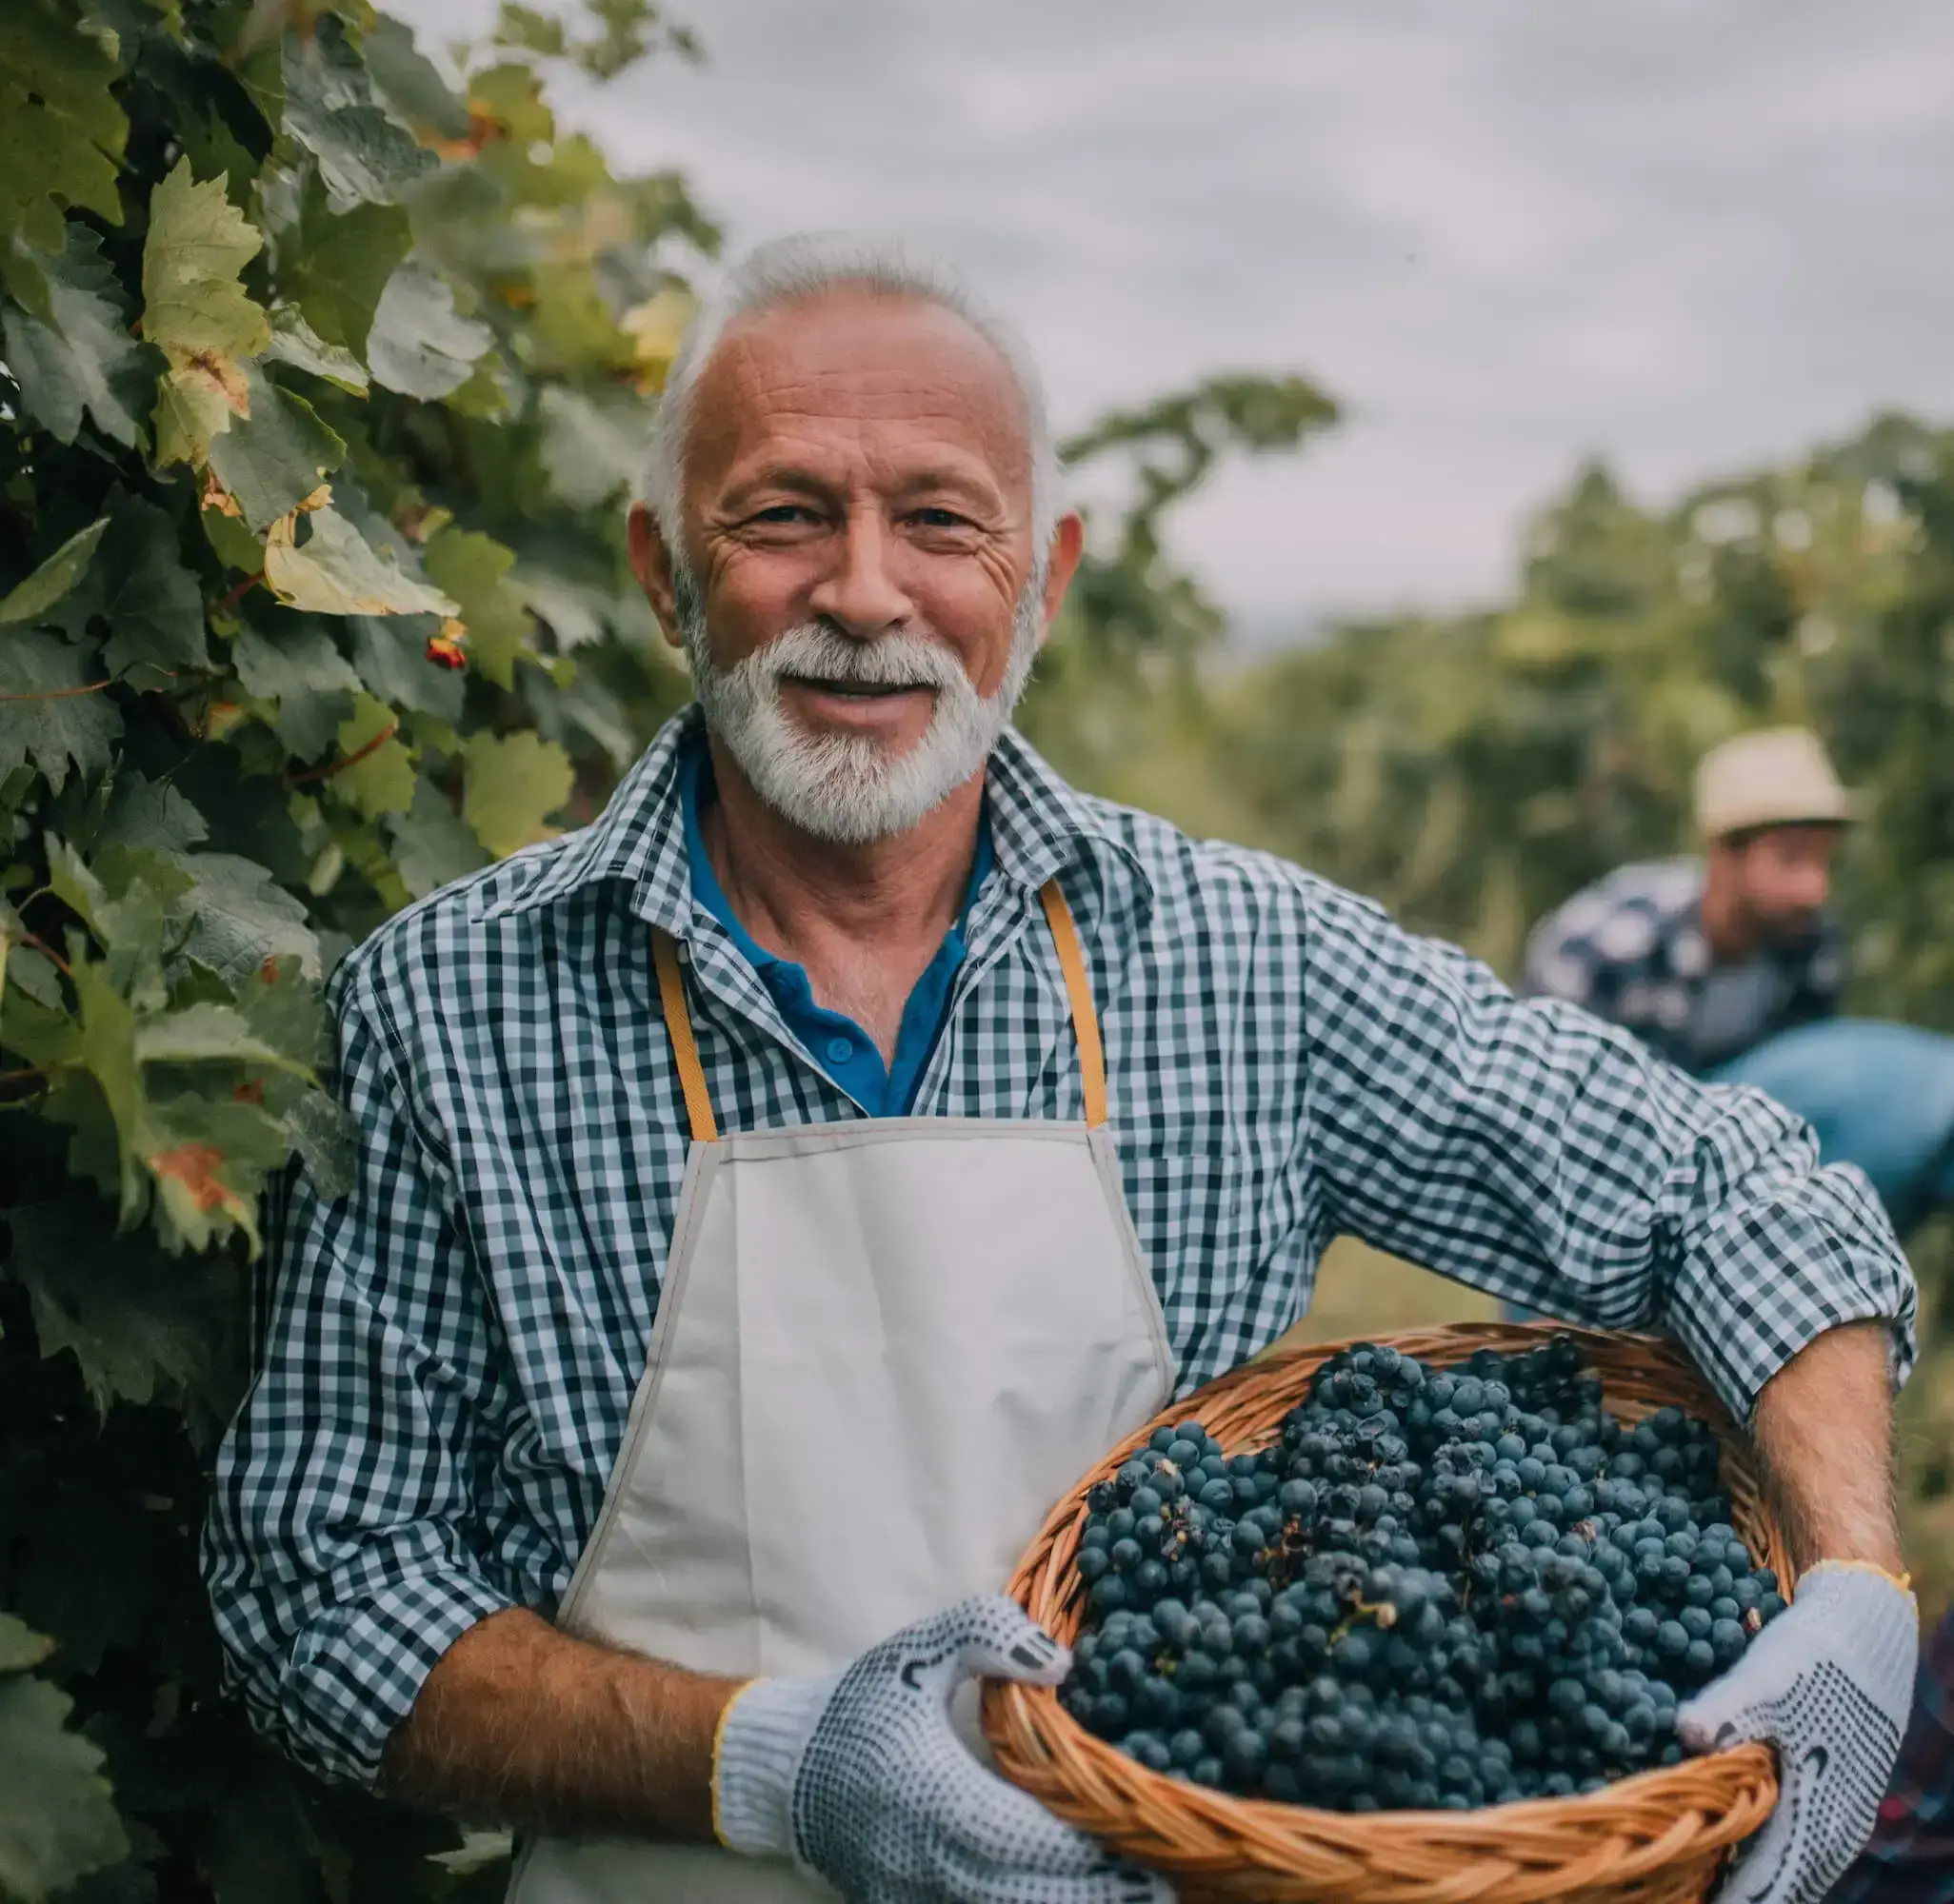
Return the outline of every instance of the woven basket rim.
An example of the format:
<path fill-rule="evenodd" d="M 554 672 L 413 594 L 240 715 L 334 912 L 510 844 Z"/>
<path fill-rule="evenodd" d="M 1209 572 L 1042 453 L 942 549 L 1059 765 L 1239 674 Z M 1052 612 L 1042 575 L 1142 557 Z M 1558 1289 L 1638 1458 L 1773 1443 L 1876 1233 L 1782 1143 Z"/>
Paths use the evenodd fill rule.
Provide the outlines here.
<path fill-rule="evenodd" d="M 1178 1875 L 1198 1876 L 1218 1894 L 1358 1904 L 1544 1904 L 1554 1897 L 1700 1897 L 1726 1848 L 1759 1828 L 1778 1795 L 1773 1754 L 1751 1743 L 1634 1774 L 1589 1794 L 1455 1810 L 1342 1813 L 1235 1795 L 1152 1772 L 1087 1732 L 1062 1708 L 1055 1690 L 993 1681 L 987 1684 L 983 1716 L 998 1770 L 1065 1817 L 1128 1855 Z M 1359 1344 L 1394 1347 L 1440 1366 L 1465 1359 L 1478 1348 L 1524 1349 L 1565 1334 L 1605 1381 L 1605 1406 L 1630 1420 L 1670 1401 L 1708 1420 L 1724 1451 L 1724 1479 L 1741 1533 L 1789 1596 L 1795 1583 L 1784 1539 L 1765 1506 L 1740 1433 L 1694 1367 L 1665 1339 L 1544 1323 L 1467 1323 L 1345 1339 L 1269 1353 L 1169 1403 L 1106 1455 L 1053 1508 L 1006 1590 L 1044 1624 L 1067 1639 L 1077 1631 L 1082 1594 L 1070 1563 L 1089 1485 L 1111 1475 L 1162 1426 L 1196 1418 L 1232 1452 L 1264 1442 L 1324 1359 Z M 1702 1880 L 1674 1888 L 1693 1863 Z"/>

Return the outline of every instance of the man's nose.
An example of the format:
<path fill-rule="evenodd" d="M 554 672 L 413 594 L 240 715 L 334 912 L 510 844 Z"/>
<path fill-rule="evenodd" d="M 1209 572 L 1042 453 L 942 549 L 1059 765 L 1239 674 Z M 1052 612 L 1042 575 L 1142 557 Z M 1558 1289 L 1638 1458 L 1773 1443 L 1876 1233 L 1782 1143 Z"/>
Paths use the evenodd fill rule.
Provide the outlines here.
<path fill-rule="evenodd" d="M 892 559 L 898 552 L 882 518 L 875 511 L 855 511 L 847 517 L 835 545 L 835 564 L 809 594 L 809 607 L 846 634 L 870 640 L 910 620 L 913 605 L 892 570 Z"/>

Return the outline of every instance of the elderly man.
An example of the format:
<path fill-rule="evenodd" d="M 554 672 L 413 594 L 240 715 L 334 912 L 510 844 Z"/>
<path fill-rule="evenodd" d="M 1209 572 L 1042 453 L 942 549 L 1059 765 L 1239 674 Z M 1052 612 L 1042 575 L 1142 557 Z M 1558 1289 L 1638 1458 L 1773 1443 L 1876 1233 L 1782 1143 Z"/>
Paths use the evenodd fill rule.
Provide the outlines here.
<path fill-rule="evenodd" d="M 1052 1682 L 1066 1657 L 995 1593 L 1053 1497 L 1150 1411 L 1258 1351 L 1306 1308 L 1320 1250 L 1346 1231 L 1515 1300 L 1680 1336 L 1752 1434 L 1807 1572 L 1792 1608 L 1685 1716 L 1690 1741 L 1775 1740 L 1791 1792 L 1745 1870 L 1746 1898 L 1812 1899 L 1864 1840 L 1896 1748 L 1917 1646 L 1888 1488 L 1889 1384 L 1909 1355 L 1912 1285 L 1889 1230 L 1856 1179 L 1818 1168 L 1803 1127 L 1756 1094 L 1705 1091 L 1579 1011 L 1514 1002 L 1483 968 L 1299 870 L 1071 791 L 1007 726 L 1081 550 L 1080 522 L 1061 512 L 1039 385 L 1013 334 L 948 275 L 892 251 L 804 240 L 756 253 L 694 324 L 660 408 L 651 505 L 631 518 L 637 571 L 699 690 L 591 825 L 436 895 L 378 932 L 333 977 L 341 1091 L 365 1138 L 356 1188 L 331 1202 L 298 1176 L 275 1224 L 277 1277 L 260 1373 L 224 1451 L 207 1563 L 225 1644 L 255 1717 L 309 1766 L 524 1832 L 514 1893 L 527 1904 L 847 1896 L 1077 1904 L 1158 1894 L 981 1767 L 948 1716 L 952 1694 L 976 1674 Z"/>

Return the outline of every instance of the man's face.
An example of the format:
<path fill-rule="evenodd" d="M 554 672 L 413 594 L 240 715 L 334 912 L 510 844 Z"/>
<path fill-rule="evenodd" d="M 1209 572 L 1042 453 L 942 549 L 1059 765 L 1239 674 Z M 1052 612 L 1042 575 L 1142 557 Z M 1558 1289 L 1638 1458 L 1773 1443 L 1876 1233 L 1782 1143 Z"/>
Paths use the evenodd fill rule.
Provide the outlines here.
<path fill-rule="evenodd" d="M 1737 876 L 1736 888 L 1743 913 L 1760 939 L 1775 942 L 1797 939 L 1812 929 L 1827 901 L 1839 829 L 1824 825 L 1788 825 L 1767 828 L 1725 850 L 1732 855 Z"/>
<path fill-rule="evenodd" d="M 1077 559 L 1077 523 L 1068 518 L 1049 553 L 1034 545 L 1030 460 L 1022 398 L 997 351 L 955 315 L 922 302 L 841 292 L 742 319 L 728 329 L 694 387 L 685 462 L 685 548 L 673 562 L 646 511 L 633 516 L 633 556 L 668 632 L 690 649 L 708 719 L 763 797 L 799 823 L 827 837 L 876 837 L 913 822 L 979 768 L 1025 682 L 1030 660 Z"/>

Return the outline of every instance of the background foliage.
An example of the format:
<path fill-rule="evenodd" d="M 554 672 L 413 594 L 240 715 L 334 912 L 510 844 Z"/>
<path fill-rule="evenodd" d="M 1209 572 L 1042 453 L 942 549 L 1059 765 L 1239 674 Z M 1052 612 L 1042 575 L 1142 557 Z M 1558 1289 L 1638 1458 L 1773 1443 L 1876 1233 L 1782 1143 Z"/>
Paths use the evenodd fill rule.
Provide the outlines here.
<path fill-rule="evenodd" d="M 687 687 L 625 571 L 621 523 L 647 416 L 717 233 L 676 173 L 623 180 L 547 106 L 548 75 L 567 62 L 604 81 L 649 53 L 698 50 L 648 0 L 591 0 L 573 20 L 510 5 L 453 90 L 398 24 L 351 0 L 10 0 L 0 11 L 0 1896 L 101 1901 L 499 1896 L 502 1845 L 308 1782 L 253 1739 L 223 1699 L 193 1553 L 213 1440 L 244 1380 L 257 1189 L 293 1148 L 329 1181 L 346 1141 L 318 1077 L 322 975 L 391 910 L 503 853 L 586 819 Z M 1526 919 L 1617 857 L 1674 844 L 1687 764 L 1703 743 L 1767 713 L 1811 711 L 1879 805 L 1851 866 L 1867 1003 L 1938 1023 L 1954 1019 L 1954 753 L 1940 745 L 1954 687 L 1954 450 L 1897 420 L 1844 449 L 1645 513 L 1593 471 L 1541 523 L 1513 604 L 1469 619 L 1356 627 L 1242 676 L 1216 676 L 1221 614 L 1163 550 L 1163 520 L 1226 452 L 1290 452 L 1335 420 L 1335 405 L 1305 379 L 1226 375 L 1102 421 L 1065 450 L 1126 472 L 1127 506 L 1106 513 L 1023 715 L 1031 735 L 1081 782 L 1306 860 L 1510 966 Z M 1944 1538 L 1949 1418 L 1919 1418 L 1918 1536 Z"/>

